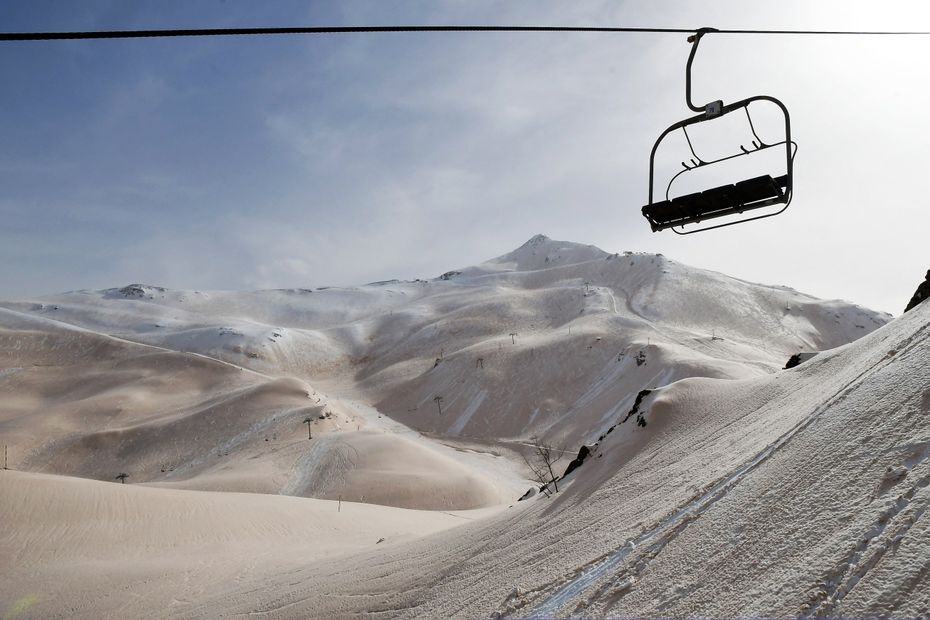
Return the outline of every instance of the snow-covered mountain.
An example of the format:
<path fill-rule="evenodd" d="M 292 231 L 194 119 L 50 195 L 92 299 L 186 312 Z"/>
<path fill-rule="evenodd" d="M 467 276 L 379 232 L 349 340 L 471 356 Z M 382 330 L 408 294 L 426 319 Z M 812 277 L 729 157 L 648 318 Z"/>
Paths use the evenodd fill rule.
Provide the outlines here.
<path fill-rule="evenodd" d="M 349 617 L 375 612 L 388 617 L 764 617 L 927 617 L 930 613 L 930 521 L 930 364 L 930 306 L 921 304 L 896 320 L 845 302 L 822 301 L 785 287 L 749 283 L 649 254 L 614 253 L 537 236 L 510 254 L 427 281 L 377 283 L 344 289 L 232 292 L 175 291 L 140 285 L 0 304 L 0 432 L 12 448 L 14 472 L 0 473 L 0 554 L 16 558 L 15 570 L 0 571 L 0 598 L 36 617 L 146 616 L 155 608 L 177 617 L 262 614 L 278 618 Z M 589 455 L 560 483 L 560 494 L 513 501 L 527 486 L 512 458 L 534 434 L 575 452 L 583 441 Z M 788 371 L 780 368 L 799 349 L 823 352 Z M 119 471 L 138 484 L 109 484 L 43 472 L 113 481 Z"/>
<path fill-rule="evenodd" d="M 593 246 L 553 240 L 539 234 L 514 251 L 476 266 L 455 269 L 431 280 L 393 281 L 346 288 L 272 290 L 247 292 L 170 290 L 156 286 L 134 285 L 100 291 L 80 291 L 24 302 L 2 303 L 9 310 L 179 352 L 193 352 L 272 376 L 292 376 L 338 393 L 348 385 L 394 419 L 423 432 L 477 440 L 524 440 L 536 434 L 573 448 L 596 437 L 628 411 L 639 390 L 660 387 L 685 377 L 745 378 L 772 373 L 800 350 L 824 350 L 855 340 L 887 322 L 890 317 L 846 302 L 820 300 L 786 287 L 760 285 L 680 264 L 661 255 L 625 252 L 610 254 Z"/>

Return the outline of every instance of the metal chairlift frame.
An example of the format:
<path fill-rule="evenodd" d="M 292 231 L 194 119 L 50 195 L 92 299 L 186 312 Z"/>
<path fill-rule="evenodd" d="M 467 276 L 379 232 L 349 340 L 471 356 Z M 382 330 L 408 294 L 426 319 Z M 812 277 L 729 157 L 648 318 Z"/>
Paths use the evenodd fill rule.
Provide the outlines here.
<path fill-rule="evenodd" d="M 651 151 L 649 170 L 649 204 L 643 207 L 643 213 L 650 222 L 654 232 L 670 228 L 677 234 L 686 235 L 779 215 L 787 209 L 793 196 L 793 160 L 797 145 L 791 139 L 790 115 L 785 105 L 775 97 L 764 95 L 753 96 L 725 105 L 720 99 L 699 107 L 693 104 L 691 96 L 691 75 L 692 65 L 701 39 L 705 34 L 717 31 L 712 28 L 701 28 L 687 39 L 692 45 L 686 68 L 686 101 L 689 108 L 699 114 L 673 124 L 662 133 L 656 141 Z M 786 176 L 771 180 L 777 185 L 778 195 L 746 204 L 734 204 L 712 213 L 698 213 L 680 222 L 658 223 L 646 213 L 655 203 L 654 198 L 655 156 L 661 142 L 671 133 L 679 129 L 683 131 L 693 158 L 690 164 L 682 162 L 683 169 L 672 177 L 666 188 L 665 201 L 670 203 L 669 192 L 675 180 L 681 175 L 703 167 L 785 145 Z M 740 109 L 744 110 L 753 136 L 752 149 L 739 145 L 742 152 L 712 160 L 704 160 L 697 155 L 687 131 L 687 127 L 716 119 Z M 784 116 L 785 139 L 771 144 L 765 142 L 757 135 L 749 110 L 749 104 L 761 101 L 770 102 L 778 106 Z M 683 228 L 685 224 L 699 223 L 704 220 L 742 213 L 749 210 L 770 206 L 784 204 L 778 211 L 685 232 L 675 228 Z M 727 186 L 706 190 L 726 193 Z M 761 177 L 749 181 L 763 181 L 771 178 Z"/>

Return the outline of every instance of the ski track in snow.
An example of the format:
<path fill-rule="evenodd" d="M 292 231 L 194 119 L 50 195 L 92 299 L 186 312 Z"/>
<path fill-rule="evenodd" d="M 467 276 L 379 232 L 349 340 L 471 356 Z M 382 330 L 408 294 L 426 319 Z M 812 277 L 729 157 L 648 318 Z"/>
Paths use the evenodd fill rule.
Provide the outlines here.
<path fill-rule="evenodd" d="M 279 491 L 279 495 L 299 496 L 312 484 L 319 482 L 319 474 L 324 464 L 324 456 L 328 454 L 335 437 L 332 433 L 322 436 L 315 440 L 309 450 L 300 459 L 294 467 L 288 480 Z"/>
<path fill-rule="evenodd" d="M 622 374 L 628 370 L 627 365 L 624 361 L 618 364 L 614 363 L 610 364 L 608 371 L 602 374 L 591 383 L 586 391 L 575 402 L 572 408 L 572 411 L 586 407 L 596 399 L 601 396 L 606 389 L 614 385 Z"/>
<path fill-rule="evenodd" d="M 813 605 L 799 617 L 806 618 L 833 615 L 834 611 L 868 572 L 878 564 L 887 552 L 899 542 L 930 507 L 930 494 L 917 495 L 930 485 L 930 474 L 924 474 L 899 495 L 886 509 L 881 512 L 867 529 L 857 538 L 858 542 L 825 583 L 823 590 L 823 600 Z M 920 452 L 905 460 L 904 465 L 910 474 L 930 459 L 930 441 Z"/>
<path fill-rule="evenodd" d="M 714 484 L 700 496 L 688 502 L 664 518 L 657 524 L 608 554 L 605 558 L 591 563 L 553 593 L 531 608 L 524 617 L 555 617 L 564 608 L 583 593 L 598 580 L 622 562 L 637 547 L 656 540 L 659 547 L 663 547 L 692 519 L 697 517 L 720 499 L 746 475 L 755 469 L 786 444 L 797 434 L 811 425 L 836 402 L 844 398 L 850 391 L 855 389 L 862 377 L 874 372 L 878 366 L 890 362 L 883 358 L 857 375 L 804 419 L 767 446 L 748 461 Z M 907 504 L 897 508 L 891 518 L 906 508 Z M 908 346 L 918 339 L 916 334 L 904 345 Z M 919 510 L 921 514 L 928 508 L 929 500 Z M 895 347 L 901 353 L 904 347 Z M 930 476 L 925 484 L 930 484 Z"/>
<path fill-rule="evenodd" d="M 449 434 L 457 435 L 461 432 L 484 401 L 488 394 L 488 390 L 483 389 L 474 397 L 473 397 L 465 409 L 455 422 L 449 429 Z"/>
<path fill-rule="evenodd" d="M 872 525 L 859 537 L 859 542 L 846 560 L 829 580 L 824 592 L 824 600 L 799 617 L 804 618 L 821 617 L 832 613 L 850 591 L 855 587 L 868 571 L 878 564 L 888 550 L 903 538 L 913 524 L 917 522 L 930 506 L 930 497 L 925 496 L 915 502 L 915 497 L 918 491 L 930 485 L 930 475 L 921 478 L 886 510 L 882 512 Z M 872 543 L 879 540 L 886 531 L 891 531 L 881 542 Z M 917 507 L 910 511 L 906 510 L 915 503 Z M 896 526 L 889 530 L 893 523 Z"/>
<path fill-rule="evenodd" d="M 242 444 L 252 439 L 260 433 L 267 432 L 278 423 L 277 417 L 284 418 L 296 411 L 301 411 L 302 409 L 283 411 L 252 423 L 248 428 L 222 443 L 212 447 L 207 451 L 185 463 L 176 465 L 173 471 L 167 473 L 165 478 L 176 478 L 185 472 L 194 470 L 213 458 L 216 453 L 226 453 L 238 447 Z"/>

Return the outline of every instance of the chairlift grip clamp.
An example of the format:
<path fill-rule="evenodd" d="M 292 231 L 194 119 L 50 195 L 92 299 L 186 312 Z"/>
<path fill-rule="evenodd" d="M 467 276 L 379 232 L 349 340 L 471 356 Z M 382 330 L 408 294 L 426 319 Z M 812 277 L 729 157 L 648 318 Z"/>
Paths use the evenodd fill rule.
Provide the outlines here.
<path fill-rule="evenodd" d="M 715 32 L 719 32 L 719 30 L 715 28 L 711 27 L 702 27 L 695 30 L 694 34 L 689 36 L 686 41 L 689 43 L 693 43 L 698 40 L 705 34 Z"/>

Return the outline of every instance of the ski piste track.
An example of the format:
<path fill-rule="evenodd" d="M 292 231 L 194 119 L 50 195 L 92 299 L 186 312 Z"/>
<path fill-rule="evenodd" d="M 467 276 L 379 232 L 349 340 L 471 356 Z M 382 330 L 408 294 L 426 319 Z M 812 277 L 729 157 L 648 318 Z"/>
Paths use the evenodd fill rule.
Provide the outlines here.
<path fill-rule="evenodd" d="M 663 547 L 693 520 L 723 497 L 748 474 L 783 447 L 796 435 L 818 420 L 822 414 L 856 388 L 861 378 L 871 373 L 890 360 L 883 358 L 850 380 L 803 419 L 750 459 L 729 474 L 710 486 L 704 493 L 675 510 L 653 526 L 600 559 L 586 565 L 554 592 L 537 603 L 524 613 L 519 609 L 506 617 L 543 618 L 558 617 L 558 613 L 584 593 L 599 580 L 618 566 L 636 549 L 650 543 L 649 549 L 658 551 Z M 896 347 L 899 356 L 915 342 L 919 342 L 918 334 L 929 329 L 930 324 L 904 340 L 902 347 Z"/>

